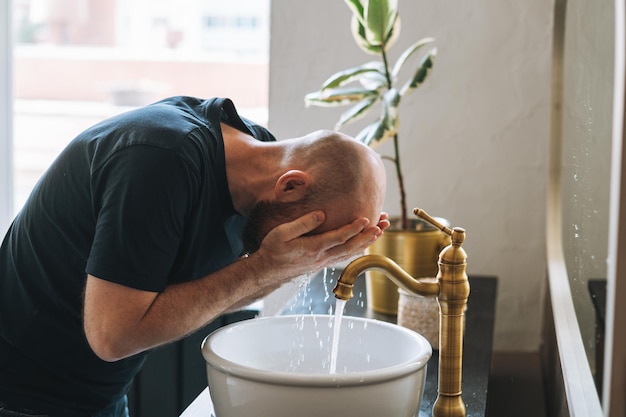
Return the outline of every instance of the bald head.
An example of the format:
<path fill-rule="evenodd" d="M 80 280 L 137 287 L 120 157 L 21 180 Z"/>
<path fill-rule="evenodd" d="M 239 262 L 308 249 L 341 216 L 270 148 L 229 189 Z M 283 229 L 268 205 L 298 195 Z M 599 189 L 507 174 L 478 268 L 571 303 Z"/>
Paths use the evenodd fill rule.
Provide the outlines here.
<path fill-rule="evenodd" d="M 288 154 L 289 164 L 293 166 L 300 165 L 303 170 L 310 173 L 313 179 L 308 191 L 307 200 L 314 204 L 322 207 L 327 216 L 326 222 L 316 231 L 321 232 L 341 226 L 361 217 L 366 217 L 375 223 L 382 210 L 386 181 L 385 170 L 380 156 L 370 148 L 347 135 L 335 131 L 322 130 L 294 140 L 292 149 Z"/>
<path fill-rule="evenodd" d="M 257 204 L 250 216 L 246 236 L 247 246 L 250 251 L 259 245 L 264 236 L 275 226 L 295 219 L 313 210 L 323 210 L 325 214 L 325 221 L 311 233 L 322 233 L 348 224 L 359 218 L 365 217 L 369 219 L 372 225 L 376 225 L 382 210 L 386 183 L 385 171 L 380 156 L 368 147 L 348 136 L 337 132 L 324 130 L 314 132 L 303 137 L 281 141 L 284 151 L 277 184 L 289 173 L 299 173 L 292 183 L 277 188 L 291 192 L 288 187 L 301 187 L 297 198 L 284 199 L 279 196 L 275 201 L 264 201 Z"/>
<path fill-rule="evenodd" d="M 314 180 L 309 189 L 312 198 L 319 202 L 323 203 L 364 191 L 374 192 L 374 190 L 363 190 L 385 182 L 385 173 L 379 156 L 371 149 L 347 135 L 333 131 L 321 130 L 302 137 L 288 141 L 288 150 L 286 154 L 286 164 L 291 169 L 300 169 L 311 174 Z"/>

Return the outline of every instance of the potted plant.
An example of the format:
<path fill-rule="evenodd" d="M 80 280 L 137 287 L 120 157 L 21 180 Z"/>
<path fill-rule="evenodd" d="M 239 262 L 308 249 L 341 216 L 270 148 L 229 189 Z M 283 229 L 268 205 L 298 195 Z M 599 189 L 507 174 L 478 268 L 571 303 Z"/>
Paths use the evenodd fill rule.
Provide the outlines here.
<path fill-rule="evenodd" d="M 400 19 L 398 11 L 398 0 L 344 0 L 352 11 L 351 29 L 355 42 L 365 52 L 375 56 L 379 59 L 337 72 L 326 80 L 319 91 L 310 93 L 305 96 L 306 105 L 330 107 L 352 105 L 340 117 L 334 128 L 339 131 L 343 126 L 366 116 L 375 108 L 380 109 L 373 119 L 354 138 L 373 148 L 388 140 L 393 140 L 394 156 L 380 155 L 384 159 L 390 161 L 393 165 L 400 196 L 400 215 L 379 241 L 371 247 L 369 251 L 388 255 L 415 276 L 428 276 L 437 270 L 436 257 L 441 246 L 441 233 L 416 220 L 409 220 L 399 144 L 399 120 L 398 111 L 403 99 L 418 88 L 426 79 L 432 68 L 437 49 L 430 45 L 435 40 L 429 37 L 418 40 L 406 49 L 393 64 L 389 61 L 388 51 L 398 38 L 400 30 Z M 376 287 L 385 286 L 387 292 L 379 301 L 369 302 L 374 310 L 386 313 L 397 313 L 397 287 L 390 286 L 387 279 L 381 276 Z M 409 241 L 417 239 L 421 242 L 425 237 L 432 242 L 436 242 L 436 248 L 425 250 L 413 246 Z M 431 235 L 414 236 L 417 228 L 424 227 L 423 232 Z M 368 286 L 372 287 L 372 278 L 375 274 L 368 274 Z M 412 271 L 411 263 L 417 263 L 419 271 Z M 372 289 L 368 288 L 368 296 L 377 296 Z M 392 249 L 393 253 L 387 253 L 385 248 Z M 420 56 L 424 48 L 428 50 Z M 426 255 L 428 265 L 424 265 Z"/>

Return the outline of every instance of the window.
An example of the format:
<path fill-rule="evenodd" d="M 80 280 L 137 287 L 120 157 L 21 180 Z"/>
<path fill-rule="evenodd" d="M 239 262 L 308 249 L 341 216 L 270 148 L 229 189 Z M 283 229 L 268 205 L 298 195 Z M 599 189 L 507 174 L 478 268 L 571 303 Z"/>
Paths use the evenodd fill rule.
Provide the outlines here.
<path fill-rule="evenodd" d="M 102 119 L 170 95 L 189 95 L 201 97 L 219 96 L 232 98 L 241 114 L 262 124 L 266 123 L 268 92 L 269 0 L 232 0 L 228 2 L 212 0 L 128 0 L 117 2 L 106 0 L 12 0 L 13 59 L 13 211 L 18 212 L 37 180 L 67 143 L 83 130 Z"/>

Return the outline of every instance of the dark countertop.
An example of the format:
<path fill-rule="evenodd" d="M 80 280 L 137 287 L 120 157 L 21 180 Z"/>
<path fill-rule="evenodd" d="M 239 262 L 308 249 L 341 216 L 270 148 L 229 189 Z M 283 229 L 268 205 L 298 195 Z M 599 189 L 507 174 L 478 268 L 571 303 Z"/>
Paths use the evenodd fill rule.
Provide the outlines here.
<path fill-rule="evenodd" d="M 467 308 L 463 356 L 463 399 L 466 405 L 467 417 L 484 417 L 486 412 L 488 382 L 491 364 L 497 282 L 497 278 L 484 276 L 469 276 L 471 290 Z M 341 270 L 336 270 L 325 274 L 321 272 L 315 274 L 307 285 L 303 287 L 281 314 L 328 314 L 334 312 L 335 300 L 332 290 Z M 371 318 L 396 323 L 396 316 L 377 313 L 367 308 L 366 286 L 364 277 L 359 277 L 355 283 L 353 299 L 346 304 L 344 315 Z M 426 382 L 419 417 L 432 416 L 432 408 L 437 396 L 438 351 L 434 350 L 428 365 Z"/>

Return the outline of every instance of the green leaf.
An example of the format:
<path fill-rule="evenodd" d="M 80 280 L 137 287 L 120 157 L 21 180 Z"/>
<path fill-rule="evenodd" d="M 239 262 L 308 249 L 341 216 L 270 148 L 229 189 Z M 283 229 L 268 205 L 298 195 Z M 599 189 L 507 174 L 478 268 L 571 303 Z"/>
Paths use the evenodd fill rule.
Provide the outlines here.
<path fill-rule="evenodd" d="M 378 62 L 369 62 L 360 66 L 354 67 L 335 73 L 325 81 L 322 86 L 322 90 L 340 87 L 351 82 L 356 81 L 372 73 L 381 74 L 384 78 L 384 67 L 382 63 Z"/>
<path fill-rule="evenodd" d="M 371 44 L 367 35 L 368 32 L 362 22 L 354 16 L 351 21 L 351 32 L 357 46 L 365 52 L 372 55 L 381 56 L 383 49 L 383 47 L 386 52 L 390 47 L 394 45 L 399 36 L 400 30 L 400 18 L 398 14 L 395 21 L 384 42 L 378 45 Z"/>
<path fill-rule="evenodd" d="M 383 137 L 384 133 L 384 129 L 383 125 L 382 120 L 378 119 L 371 123 L 358 133 L 355 139 L 363 143 L 368 146 L 372 146 L 372 143 L 377 142 Z"/>
<path fill-rule="evenodd" d="M 400 94 L 403 96 L 411 92 L 419 87 L 423 83 L 425 79 L 432 69 L 433 65 L 434 59 L 437 53 L 437 49 L 433 48 L 423 57 L 419 66 L 411 79 L 404 85 L 400 91 Z"/>
<path fill-rule="evenodd" d="M 386 40 L 387 40 L 396 20 L 398 12 L 397 7 L 397 0 L 369 0 L 364 7 L 365 35 L 369 44 L 377 46 L 384 46 Z"/>
<path fill-rule="evenodd" d="M 364 22 L 364 10 L 363 5 L 362 5 L 360 0 L 344 0 L 348 7 L 352 10 L 354 17 L 356 17 L 359 21 Z"/>
<path fill-rule="evenodd" d="M 393 88 L 390 88 L 383 96 L 383 100 L 385 105 L 390 108 L 396 109 L 398 108 L 400 103 L 401 97 L 397 89 Z"/>
<path fill-rule="evenodd" d="M 379 97 L 375 96 L 373 97 L 369 97 L 361 101 L 357 104 L 342 114 L 339 120 L 335 126 L 335 130 L 339 130 L 343 126 L 349 123 L 357 120 L 366 114 L 377 101 Z"/>
<path fill-rule="evenodd" d="M 386 51 L 396 42 L 399 37 L 400 31 L 400 18 L 399 14 L 396 14 L 396 17 L 394 22 L 385 40 L 385 51 Z"/>
<path fill-rule="evenodd" d="M 382 100 L 383 101 L 382 118 L 385 134 L 379 141 L 380 142 L 396 134 L 398 129 L 399 122 L 398 109 L 401 97 L 397 89 L 393 88 L 385 93 Z"/>
<path fill-rule="evenodd" d="M 404 51 L 402 55 L 398 59 L 395 64 L 393 68 L 392 73 L 393 78 L 397 77 L 401 69 L 409 58 L 423 46 L 434 41 L 434 38 L 425 38 L 418 41 Z"/>
<path fill-rule="evenodd" d="M 364 24 L 355 16 L 353 16 L 351 22 L 351 32 L 357 46 L 365 52 L 372 55 L 380 56 L 382 51 L 382 46 L 377 46 L 370 44 L 367 38 L 366 31 Z"/>
<path fill-rule="evenodd" d="M 388 83 L 385 75 L 379 72 L 368 72 L 363 74 L 358 80 L 364 88 L 370 89 L 371 91 L 377 90 L 384 89 L 388 88 Z"/>
<path fill-rule="evenodd" d="M 396 130 L 390 127 L 384 119 L 378 119 L 371 123 L 362 130 L 355 138 L 357 140 L 372 148 L 376 148 L 382 143 L 393 137 L 396 133 Z"/>
<path fill-rule="evenodd" d="M 390 89 L 383 97 L 383 106 L 380 118 L 366 126 L 355 138 L 370 147 L 374 148 L 391 138 L 397 133 L 399 124 L 398 109 L 401 97 L 396 89 Z"/>
<path fill-rule="evenodd" d="M 375 96 L 377 92 L 362 88 L 352 87 L 354 88 L 344 88 L 328 89 L 316 92 L 310 93 L 305 96 L 305 104 L 307 107 L 311 105 L 323 107 L 328 107 L 341 106 L 360 101 L 368 97 Z"/>

